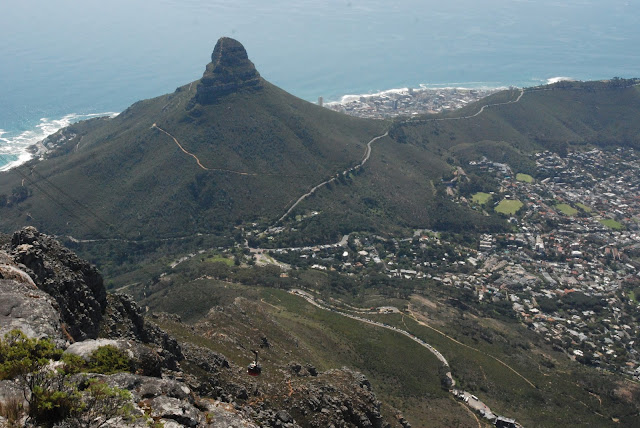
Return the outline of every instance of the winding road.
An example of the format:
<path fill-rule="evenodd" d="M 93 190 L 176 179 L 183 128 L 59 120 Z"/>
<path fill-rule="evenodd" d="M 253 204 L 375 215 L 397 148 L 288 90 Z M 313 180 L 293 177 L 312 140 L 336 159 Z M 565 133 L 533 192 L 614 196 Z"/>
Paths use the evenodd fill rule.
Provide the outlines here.
<path fill-rule="evenodd" d="M 338 310 L 336 307 L 319 300 L 309 292 L 299 289 L 291 289 L 288 293 L 301 297 L 314 306 L 320 309 L 330 311 L 336 314 L 355 320 L 378 327 L 387 329 L 403 335 L 409 338 L 428 350 L 448 369 L 450 368 L 449 364 L 445 357 L 434 347 L 416 336 L 406 331 L 390 325 Z M 469 408 L 477 411 L 484 417 L 490 420 L 498 416 L 484 403 L 476 396 L 468 392 L 454 389 L 455 382 L 449 369 L 445 375 L 449 378 L 450 386 L 449 391 L 457 398 L 462 400 Z M 436 330 L 439 333 L 461 345 L 468 346 L 461 343 L 441 332 Z M 514 370 L 508 367 L 521 377 L 528 383 L 535 388 L 535 386 L 525 378 Z M 417 320 L 411 312 L 412 318 L 420 324 L 432 328 L 424 323 Z M 476 416 L 476 420 L 480 424 Z"/>
<path fill-rule="evenodd" d="M 214 171 L 223 172 L 241 175 L 246 176 L 256 176 L 259 174 L 253 173 L 217 168 L 209 168 L 204 166 L 196 155 L 186 150 L 180 143 L 177 138 L 167 131 L 161 128 L 155 123 L 150 127 L 156 129 L 160 131 L 170 137 L 180 149 L 181 151 L 195 159 L 198 166 L 202 169 L 206 171 Z"/>
<path fill-rule="evenodd" d="M 369 159 L 372 153 L 372 143 L 389 135 L 389 130 L 383 134 L 373 138 L 367 143 L 363 160 L 358 164 L 353 167 L 335 175 L 331 178 L 320 183 L 315 186 L 308 192 L 299 197 L 293 204 L 273 225 L 276 225 L 284 220 L 296 206 L 319 189 L 336 180 L 341 174 L 345 175 L 364 165 Z M 435 121 L 461 120 L 466 119 L 470 119 L 478 116 L 484 112 L 486 108 L 497 106 L 513 104 L 520 102 L 525 92 L 523 88 L 520 88 L 520 93 L 516 99 L 510 101 L 483 105 L 474 115 L 448 118 L 435 118 L 414 120 L 410 119 L 399 123 L 400 125 L 409 124 L 414 124 L 427 123 Z"/>
<path fill-rule="evenodd" d="M 296 201 L 274 224 L 274 225 L 279 223 L 286 218 L 297 205 L 305 199 L 311 195 L 317 190 L 322 187 L 338 179 L 341 175 L 345 176 L 351 172 L 363 166 L 369 160 L 372 150 L 371 145 L 376 141 L 387 136 L 388 136 L 388 131 L 383 134 L 372 139 L 367 143 L 364 156 L 362 161 L 358 164 L 337 174 L 331 178 L 320 183 L 315 186 L 308 192 L 299 197 Z"/>
<path fill-rule="evenodd" d="M 399 123 L 402 124 L 416 124 L 432 122 L 437 121 L 446 121 L 457 120 L 470 119 L 478 116 L 484 112 L 486 108 L 497 106 L 513 104 L 518 103 L 521 99 L 525 93 L 524 88 L 520 88 L 520 93 L 517 99 L 505 102 L 499 103 L 487 104 L 482 106 L 478 112 L 472 115 L 466 116 L 455 117 L 441 118 L 417 119 L 409 119 Z"/>
<path fill-rule="evenodd" d="M 533 388 L 537 389 L 536 385 L 534 384 L 525 377 L 510 366 L 501 360 L 487 353 L 475 348 L 465 344 L 457 340 L 443 332 L 419 320 L 409 308 L 409 313 L 411 318 L 417 323 L 434 331 L 459 345 L 485 355 L 493 359 L 511 371 L 522 379 Z"/>
<path fill-rule="evenodd" d="M 435 348 L 409 332 L 387 324 L 375 321 L 352 314 L 340 311 L 331 305 L 324 303 L 319 303 L 315 297 L 306 291 L 298 289 L 293 289 L 288 292 L 303 298 L 312 305 L 321 309 L 333 312 L 343 316 L 365 323 L 390 330 L 391 330 L 404 335 L 426 348 L 440 360 L 444 366 L 448 368 L 449 364 L 445 357 Z M 447 377 L 451 378 L 451 387 L 455 386 L 455 382 L 451 376 L 451 372 L 447 372 Z"/>
<path fill-rule="evenodd" d="M 345 175 L 365 165 L 369 160 L 372 154 L 372 147 L 373 143 L 389 135 L 389 130 L 383 134 L 372 138 L 366 145 L 364 154 L 362 160 L 357 164 L 352 167 L 347 169 L 316 185 L 307 192 L 298 198 L 276 222 L 271 227 L 275 226 L 284 220 L 299 204 L 318 190 L 330 183 L 336 181 L 341 175 Z M 177 138 L 168 131 L 153 123 L 150 128 L 156 129 L 171 138 L 181 151 L 195 160 L 199 168 L 206 171 L 228 173 L 246 176 L 273 175 L 268 173 L 262 174 L 218 168 L 210 168 L 204 165 L 196 155 L 186 150 Z M 524 89 L 520 89 L 520 95 L 514 100 L 501 103 L 487 104 L 482 106 L 475 114 L 468 116 L 445 118 L 417 119 L 409 119 L 400 123 L 400 125 L 426 123 L 436 121 L 440 121 L 470 119 L 478 116 L 484 112 L 487 108 L 496 106 L 514 104 L 519 102 L 525 93 Z M 66 236 L 70 241 L 78 243 L 89 243 L 110 241 L 129 242 L 134 243 L 158 241 L 171 241 L 188 239 L 194 236 L 198 236 L 203 234 L 199 233 L 194 235 L 141 241 L 120 238 L 86 239 L 80 239 L 70 236 Z"/>

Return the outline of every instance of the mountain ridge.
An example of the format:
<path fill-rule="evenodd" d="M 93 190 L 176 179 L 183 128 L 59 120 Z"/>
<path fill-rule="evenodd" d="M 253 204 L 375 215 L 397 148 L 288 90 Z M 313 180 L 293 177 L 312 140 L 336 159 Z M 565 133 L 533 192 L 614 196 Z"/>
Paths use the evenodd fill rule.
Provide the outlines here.
<path fill-rule="evenodd" d="M 9 231 L 28 223 L 59 235 L 72 236 L 76 242 L 118 240 L 141 243 L 132 253 L 142 254 L 169 240 L 185 240 L 184 248 L 236 239 L 239 229 L 277 225 L 287 232 L 261 241 L 252 237 L 252 245 L 298 246 L 338 241 L 344 234 L 360 229 L 389 233 L 415 228 L 430 228 L 468 233 L 505 229 L 506 225 L 499 217 L 489 217 L 454 204 L 445 197 L 441 178 L 469 161 L 484 156 L 509 163 L 520 172 L 530 172 L 531 162 L 527 155 L 536 150 L 566 150 L 569 145 L 603 144 L 602 137 L 638 145 L 638 87 L 622 87 L 625 81 L 573 83 L 563 82 L 538 90 L 504 91 L 456 112 L 394 121 L 366 120 L 349 117 L 300 100 L 262 79 L 239 42 L 224 38 L 219 41 L 201 79 L 182 86 L 173 93 L 135 103 L 115 118 L 80 122 L 58 132 L 61 143 L 42 161 L 35 161 L 1 175 L 0 195 L 4 195 L 0 227 Z M 104 249 L 95 248 L 92 260 L 105 262 Z M 294 207 L 299 198 L 321 183 L 325 184 Z M 379 139 L 368 152 L 367 143 L 388 131 L 389 136 Z M 369 154 L 366 165 L 356 166 Z"/>

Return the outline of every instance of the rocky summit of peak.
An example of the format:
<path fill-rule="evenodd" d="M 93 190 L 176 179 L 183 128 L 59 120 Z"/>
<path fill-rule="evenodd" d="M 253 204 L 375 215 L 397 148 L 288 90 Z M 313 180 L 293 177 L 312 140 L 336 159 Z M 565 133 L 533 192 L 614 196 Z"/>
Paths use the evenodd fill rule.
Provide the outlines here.
<path fill-rule="evenodd" d="M 220 97 L 246 88 L 254 90 L 262 88 L 262 80 L 253 63 L 249 59 L 244 46 L 236 40 L 224 37 L 218 40 L 211 57 L 212 61 L 208 64 L 202 77 L 197 86 L 197 92 L 194 100 L 201 105 L 212 104 Z"/>

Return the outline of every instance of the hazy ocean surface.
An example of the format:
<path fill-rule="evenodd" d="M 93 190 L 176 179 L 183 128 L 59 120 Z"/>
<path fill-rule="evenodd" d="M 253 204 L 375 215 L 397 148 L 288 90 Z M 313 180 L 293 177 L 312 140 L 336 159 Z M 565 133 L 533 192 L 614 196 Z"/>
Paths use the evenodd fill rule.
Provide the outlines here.
<path fill-rule="evenodd" d="M 267 2 L 255 0 L 168 0 L 144 1 L 114 0 L 98 2 L 25 0 L 4 3 L 0 17 L 0 169 L 27 158 L 24 149 L 64 125 L 97 114 L 121 111 L 135 101 L 171 92 L 181 85 L 200 78 L 218 37 L 231 36 L 242 42 L 263 77 L 299 97 L 315 102 L 320 95 L 327 101 L 339 100 L 343 95 L 369 93 L 398 87 L 439 86 L 475 87 L 534 86 L 560 76 L 582 80 L 640 76 L 640 0 L 331 0 L 272 0 Z"/>

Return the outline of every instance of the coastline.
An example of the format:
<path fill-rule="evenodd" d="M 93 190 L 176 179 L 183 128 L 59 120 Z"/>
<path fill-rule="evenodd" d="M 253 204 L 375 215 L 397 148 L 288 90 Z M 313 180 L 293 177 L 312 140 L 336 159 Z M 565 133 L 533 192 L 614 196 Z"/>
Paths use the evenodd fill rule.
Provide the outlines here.
<path fill-rule="evenodd" d="M 403 115 L 413 115 L 438 112 L 457 109 L 498 91 L 515 87 L 513 86 L 494 86 L 487 84 L 496 82 L 459 82 L 461 83 L 421 84 L 415 88 L 404 87 L 388 89 L 376 92 L 359 94 L 346 94 L 335 100 L 324 102 L 324 107 L 347 114 L 362 117 L 381 119 Z M 9 132 L 0 128 L 0 163 L 3 156 L 15 158 L 0 164 L 0 172 L 4 172 L 23 164 L 36 157 L 41 157 L 48 149 L 43 142 L 61 129 L 79 121 L 100 117 L 116 117 L 118 112 L 106 112 L 85 114 L 71 113 L 58 119 L 40 118 L 39 123 L 33 129 Z M 576 80 L 569 77 L 554 77 L 540 80 L 540 84 L 548 84 L 566 80 Z"/>
<path fill-rule="evenodd" d="M 375 119 L 382 119 L 400 116 L 411 116 L 423 114 L 435 114 L 445 111 L 455 110 L 499 91 L 513 89 L 522 89 L 518 86 L 510 85 L 491 86 L 486 82 L 467 82 L 465 83 L 428 84 L 421 84 L 415 88 L 408 87 L 389 89 L 372 93 L 343 95 L 339 100 L 322 103 L 324 107 L 346 114 L 359 117 Z M 572 77 L 558 76 L 539 80 L 540 85 L 545 85 L 557 83 L 561 81 L 577 81 Z"/>
<path fill-rule="evenodd" d="M 93 113 L 83 114 L 73 113 L 67 114 L 58 119 L 40 118 L 39 123 L 33 129 L 13 132 L 13 134 L 0 128 L 0 156 L 16 158 L 0 165 L 0 172 L 4 172 L 23 164 L 38 156 L 42 156 L 48 149 L 44 143 L 46 139 L 60 130 L 74 123 L 84 120 L 100 117 L 110 117 L 112 118 L 120 114 L 115 112 L 104 112 L 102 113 Z"/>
<path fill-rule="evenodd" d="M 344 95 L 341 100 L 322 104 L 326 108 L 346 114 L 358 117 L 374 119 L 382 119 L 400 116 L 411 116 L 423 114 L 432 114 L 459 109 L 470 103 L 475 102 L 498 91 L 509 89 L 509 87 L 483 88 L 451 87 L 430 88 L 425 85 L 418 88 L 402 88 L 386 90 L 371 94 L 355 95 Z"/>

